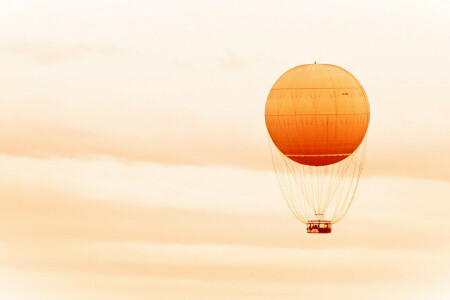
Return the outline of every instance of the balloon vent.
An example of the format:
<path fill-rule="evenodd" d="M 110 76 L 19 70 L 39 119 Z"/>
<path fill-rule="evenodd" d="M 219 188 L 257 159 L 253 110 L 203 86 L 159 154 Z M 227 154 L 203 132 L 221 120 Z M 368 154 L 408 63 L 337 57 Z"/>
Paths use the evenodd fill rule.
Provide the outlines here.
<path fill-rule="evenodd" d="M 324 221 L 315 220 L 311 221 L 308 221 L 306 225 L 307 225 L 307 233 L 315 233 L 324 234 L 331 233 L 331 231 L 332 223 L 329 221 Z"/>

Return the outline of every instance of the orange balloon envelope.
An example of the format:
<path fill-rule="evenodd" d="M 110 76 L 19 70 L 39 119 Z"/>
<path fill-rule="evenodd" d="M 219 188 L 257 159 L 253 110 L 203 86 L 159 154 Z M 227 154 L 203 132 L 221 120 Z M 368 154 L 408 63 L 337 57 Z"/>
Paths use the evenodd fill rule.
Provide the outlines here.
<path fill-rule="evenodd" d="M 275 146 L 288 158 L 298 163 L 313 166 L 324 166 L 336 163 L 348 157 L 356 150 L 363 140 L 368 127 L 370 116 L 369 103 L 365 91 L 357 79 L 347 71 L 337 66 L 326 64 L 308 64 L 298 66 L 284 73 L 275 83 L 268 96 L 265 109 L 265 120 L 268 132 Z"/>

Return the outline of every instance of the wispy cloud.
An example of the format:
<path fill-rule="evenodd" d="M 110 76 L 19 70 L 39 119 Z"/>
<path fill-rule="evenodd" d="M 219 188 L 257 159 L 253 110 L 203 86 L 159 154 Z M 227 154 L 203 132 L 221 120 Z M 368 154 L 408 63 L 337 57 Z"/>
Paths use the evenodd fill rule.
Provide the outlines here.
<path fill-rule="evenodd" d="M 162 207 L 123 199 L 119 201 L 109 199 L 99 200 L 62 190 L 56 179 L 54 186 L 38 187 L 28 183 L 26 189 L 19 188 L 24 182 L 1 184 L 0 236 L 3 242 L 0 252 L 2 270 L 21 270 L 39 274 L 41 281 L 49 272 L 60 278 L 66 276 L 70 282 L 98 276 L 121 282 L 141 280 L 167 280 L 180 288 L 178 280 L 200 281 L 217 287 L 209 292 L 214 296 L 218 285 L 239 282 L 240 287 L 254 285 L 259 292 L 269 284 L 275 292 L 296 296 L 298 291 L 286 289 L 287 286 L 308 286 L 313 290 L 342 286 L 376 285 L 377 289 L 370 292 L 392 291 L 392 285 L 412 284 L 417 288 L 443 284 L 448 272 L 446 255 L 449 246 L 444 237 L 449 228 L 448 222 L 437 223 L 432 219 L 424 220 L 387 214 L 363 215 L 359 221 L 353 217 L 349 223 L 337 225 L 333 236 L 307 236 L 302 225 L 297 223 L 289 214 L 228 213 L 213 211 Z M 65 284 L 65 293 L 75 293 L 77 284 Z M 155 288 L 147 287 L 147 295 L 155 292 Z M 336 299 L 348 299 L 348 294 L 343 294 Z M 250 298 L 261 299 L 257 293 Z M 362 288 L 360 293 L 367 293 L 367 288 Z M 359 291 L 355 297 L 349 299 L 360 299 Z M 100 284 L 97 289 L 107 289 Z M 101 186 L 101 177 L 96 184 Z M 436 232 L 429 228 L 440 228 Z M 70 175 L 66 182 L 71 184 Z M 121 290 L 114 285 L 111 289 Z M 174 293 L 167 289 L 165 293 Z"/>
<path fill-rule="evenodd" d="M 28 107 L 18 107 L 17 113 L 21 118 L 4 118 L 0 123 L 0 153 L 13 156 L 27 156 L 39 158 L 70 157 L 88 157 L 109 156 L 120 160 L 132 162 L 153 162 L 172 165 L 218 165 L 229 166 L 252 170 L 272 170 L 271 158 L 268 143 L 268 138 L 262 118 L 249 124 L 229 118 L 218 119 L 175 111 L 134 111 L 129 114 L 105 114 L 101 108 L 97 109 L 98 113 L 86 110 L 82 125 L 77 121 L 79 114 L 63 109 L 55 104 L 40 107 L 34 104 L 32 110 Z M 391 138 L 386 141 L 381 137 L 369 135 L 369 139 L 364 176 L 379 175 L 427 178 L 449 181 L 450 160 L 442 160 L 450 150 L 449 145 L 438 138 L 432 138 L 426 143 L 418 142 L 412 137 L 400 143 Z M 433 148 L 434 155 L 423 155 Z M 30 111 L 32 115 L 26 116 L 24 111 Z M 46 101 L 36 102 L 41 104 Z"/>
<path fill-rule="evenodd" d="M 220 69 L 229 70 L 237 70 L 242 69 L 247 67 L 248 65 L 245 61 L 234 52 L 230 50 L 227 50 L 225 55 L 219 58 L 218 59 L 218 66 Z"/>
<path fill-rule="evenodd" d="M 50 42 L 36 41 L 32 42 L 28 41 L 17 41 L 5 44 L 0 46 L 0 50 L 5 53 L 25 57 L 31 59 L 37 63 L 46 64 L 56 63 L 69 60 L 78 59 L 88 55 L 108 55 L 122 52 L 122 49 L 113 45 L 99 45 L 93 46 L 80 43 L 74 44 L 55 42 Z"/>

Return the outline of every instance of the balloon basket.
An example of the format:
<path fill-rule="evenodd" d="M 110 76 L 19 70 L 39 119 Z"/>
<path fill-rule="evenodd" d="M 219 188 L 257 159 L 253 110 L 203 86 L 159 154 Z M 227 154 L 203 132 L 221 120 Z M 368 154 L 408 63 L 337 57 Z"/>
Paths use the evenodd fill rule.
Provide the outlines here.
<path fill-rule="evenodd" d="M 331 230 L 332 224 L 330 221 L 326 221 L 312 220 L 313 221 L 308 221 L 306 225 L 307 225 L 307 233 L 327 234 L 331 233 Z"/>

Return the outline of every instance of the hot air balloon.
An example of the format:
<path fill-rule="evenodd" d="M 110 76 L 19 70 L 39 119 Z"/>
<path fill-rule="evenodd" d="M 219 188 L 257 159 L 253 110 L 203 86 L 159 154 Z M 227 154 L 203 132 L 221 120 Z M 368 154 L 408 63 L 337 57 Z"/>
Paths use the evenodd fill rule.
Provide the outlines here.
<path fill-rule="evenodd" d="M 334 65 L 313 63 L 297 66 L 284 73 L 275 83 L 269 93 L 265 108 L 265 121 L 269 136 L 274 167 L 280 188 L 289 208 L 297 219 L 306 224 L 308 233 L 331 233 L 331 227 L 345 216 L 353 200 L 363 167 L 366 149 L 366 133 L 369 125 L 370 113 L 368 98 L 362 86 L 354 76 L 344 69 Z"/>

